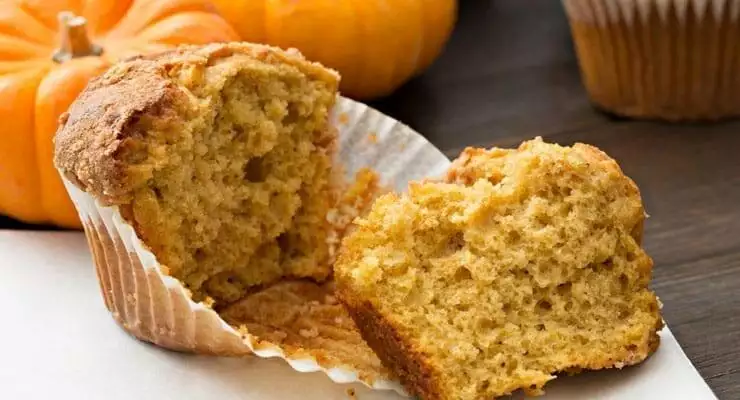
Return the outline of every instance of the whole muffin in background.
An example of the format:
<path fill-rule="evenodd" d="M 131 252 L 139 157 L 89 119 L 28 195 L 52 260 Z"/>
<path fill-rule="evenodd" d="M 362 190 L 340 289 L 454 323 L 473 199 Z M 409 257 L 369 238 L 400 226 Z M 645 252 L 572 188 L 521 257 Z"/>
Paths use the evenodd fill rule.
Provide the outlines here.
<path fill-rule="evenodd" d="M 427 400 L 468 400 L 489 399 L 521 389 L 530 394 L 541 394 L 543 386 L 561 372 L 573 373 L 585 369 L 620 368 L 642 362 L 657 349 L 662 322 L 657 297 L 648 287 L 652 273 L 652 260 L 641 247 L 644 213 L 638 188 L 604 152 L 584 144 L 564 148 L 537 140 L 524 143 L 517 149 L 467 149 L 451 167 L 446 182 L 411 183 L 408 194 L 388 194 L 377 199 L 368 215 L 357 220 L 355 229 L 344 241 L 335 269 L 339 294 L 368 344 L 399 377 L 409 392 Z"/>
<path fill-rule="evenodd" d="M 702 120 L 713 120 L 740 115 L 740 19 L 740 0 L 713 0 L 703 1 L 681 0 L 562 0 L 570 23 L 584 83 L 592 101 L 599 107 L 609 112 L 628 117 L 659 119 L 671 121 Z"/>

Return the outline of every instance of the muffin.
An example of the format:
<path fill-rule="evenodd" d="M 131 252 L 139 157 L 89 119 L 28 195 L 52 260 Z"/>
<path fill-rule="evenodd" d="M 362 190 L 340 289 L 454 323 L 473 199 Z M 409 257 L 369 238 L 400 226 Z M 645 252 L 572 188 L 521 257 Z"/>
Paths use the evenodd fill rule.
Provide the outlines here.
<path fill-rule="evenodd" d="M 249 345 L 213 311 L 228 307 L 253 292 L 288 279 L 305 279 L 319 286 L 331 275 L 329 239 L 334 229 L 326 218 L 335 201 L 337 185 L 332 171 L 337 131 L 327 123 L 335 99 L 339 78 L 335 72 L 304 59 L 299 53 L 260 45 L 233 43 L 181 48 L 155 56 L 139 57 L 117 64 L 99 78 L 94 79 L 61 119 L 55 142 L 55 162 L 82 217 L 106 303 L 119 323 L 137 337 L 173 349 L 222 354 L 249 353 Z"/>
<path fill-rule="evenodd" d="M 355 229 L 345 238 L 335 269 L 338 293 L 364 338 L 385 364 L 398 375 L 408 391 L 424 399 L 461 400 L 491 398 L 521 389 L 530 394 L 540 394 L 543 386 L 561 372 L 574 373 L 584 369 L 620 368 L 641 362 L 657 349 L 662 321 L 656 296 L 648 287 L 653 262 L 640 245 L 645 216 L 638 188 L 605 153 L 585 144 L 563 147 L 535 140 L 523 144 L 517 149 L 468 149 L 454 162 L 443 182 L 426 181 L 410 184 L 408 194 L 387 194 L 377 199 L 366 217 L 357 219 Z"/>
<path fill-rule="evenodd" d="M 232 44 L 200 48 L 188 47 L 149 58 L 136 58 L 117 65 L 90 84 L 62 118 L 56 138 L 55 164 L 67 180 L 105 205 L 115 205 L 171 276 L 184 283 L 195 301 L 207 301 L 216 306 L 238 300 L 250 288 L 267 285 L 283 278 L 309 278 L 322 282 L 330 273 L 326 241 L 329 225 L 325 217 L 332 203 L 331 168 L 336 133 L 326 122 L 334 102 L 339 78 L 334 72 L 291 53 L 263 46 Z"/>
<path fill-rule="evenodd" d="M 740 26 L 738 12 L 740 0 L 685 1 L 681 0 L 563 0 L 570 24 L 584 84 L 593 102 L 602 109 L 623 116 L 639 118 L 654 118 L 672 121 L 695 120 L 713 120 L 740 115 L 740 81 L 737 61 L 740 57 L 740 46 L 736 44 Z"/>

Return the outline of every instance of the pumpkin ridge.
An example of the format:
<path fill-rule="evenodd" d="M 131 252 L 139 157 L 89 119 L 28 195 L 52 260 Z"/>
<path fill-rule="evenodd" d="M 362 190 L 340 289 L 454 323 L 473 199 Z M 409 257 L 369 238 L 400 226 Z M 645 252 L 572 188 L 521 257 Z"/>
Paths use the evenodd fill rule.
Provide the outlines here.
<path fill-rule="evenodd" d="M 34 177 L 37 184 L 41 182 L 41 173 L 38 164 L 38 156 L 36 152 L 32 150 L 31 154 L 25 155 L 28 169 L 23 172 Z M 33 91 L 33 98 L 30 104 L 35 104 L 38 96 L 38 86 L 50 68 L 47 66 L 41 66 L 38 70 L 33 73 L 30 71 L 19 72 L 24 74 L 33 75 L 33 78 L 28 78 L 35 88 Z M 37 187 L 33 192 L 34 197 L 33 202 L 37 210 L 37 214 L 44 213 L 41 209 L 41 188 Z M 36 126 L 36 110 L 34 106 L 30 113 L 30 132 L 35 132 Z M 37 140 L 35 135 L 29 135 L 30 147 L 33 149 L 37 148 Z M 32 222 L 37 222 L 42 223 L 49 219 L 45 216 L 32 217 Z"/>
<path fill-rule="evenodd" d="M 19 9 L 29 16 L 31 17 L 51 31 L 56 31 L 57 26 L 51 22 L 47 23 L 44 19 L 37 14 L 38 11 L 33 10 L 33 8 L 24 3 L 19 4 Z"/>
<path fill-rule="evenodd" d="M 116 28 L 129 12 L 134 4 L 138 1 L 136 0 L 132 0 L 127 3 L 124 9 L 118 10 L 119 16 L 114 23 L 106 27 L 95 26 L 91 26 L 90 32 L 91 36 L 97 38 L 101 41 L 104 41 L 106 36 L 112 31 Z M 89 9 L 89 3 L 87 3 L 83 10 L 81 14 L 84 16 L 93 15 Z"/>
<path fill-rule="evenodd" d="M 37 43 L 31 42 L 23 38 L 5 33 L 0 33 L 0 54 L 2 54 L 2 61 L 9 62 L 21 62 L 34 60 L 35 61 L 49 53 L 49 50 L 48 46 L 44 46 Z M 15 60 L 10 58 L 14 56 L 18 56 Z"/>
<path fill-rule="evenodd" d="M 49 46 L 49 40 L 47 40 L 55 37 L 55 30 L 49 28 L 32 15 L 27 13 L 21 7 L 16 7 L 16 9 L 21 15 L 18 16 L 26 17 L 29 20 L 21 21 L 24 26 L 21 30 L 13 20 L 7 21 L 0 21 L 0 33 L 3 33 L 23 39 L 29 42 L 45 46 Z M 30 35 L 26 32 L 41 28 L 48 36 L 48 38 L 39 37 L 35 35 Z M 36 25 L 31 28 L 29 28 L 26 24 L 32 22 Z"/>
<path fill-rule="evenodd" d="M 0 61 L 0 75 L 10 75 L 36 69 L 37 68 L 47 68 L 46 62 L 36 59 L 27 59 L 29 60 L 6 61 Z"/>
<path fill-rule="evenodd" d="M 146 38 L 149 33 L 153 31 L 155 32 L 162 29 L 163 24 L 171 23 L 171 19 L 179 18 L 180 19 L 191 18 L 196 22 L 205 18 L 216 18 L 220 19 L 219 15 L 206 11 L 189 11 L 182 13 L 174 14 L 161 19 L 142 30 L 136 34 L 141 38 Z M 168 44 L 168 43 L 159 41 L 160 38 L 154 38 L 149 40 L 153 43 L 162 44 Z M 169 33 L 163 36 L 171 40 L 173 37 L 172 32 L 167 32 Z M 224 22 L 224 27 L 230 29 L 234 28 Z M 178 26 L 183 26 L 182 20 Z M 235 30 L 233 35 L 236 35 Z"/>
<path fill-rule="evenodd" d="M 177 3 L 174 8 L 171 3 L 166 3 L 164 7 L 156 8 L 147 15 L 148 19 L 144 21 L 129 17 L 144 11 L 137 10 L 137 6 L 143 3 L 142 1 L 135 1 L 124 16 L 120 19 L 118 23 L 108 31 L 112 38 L 116 38 L 120 37 L 118 30 L 124 29 L 126 36 L 137 36 L 150 27 L 172 16 L 190 12 L 202 12 L 210 14 L 216 14 L 215 9 L 212 9 L 207 3 L 200 1 L 191 1 L 184 4 Z M 134 31 L 125 31 L 126 25 L 129 23 L 141 24 L 140 28 Z M 158 5 L 163 4 L 160 1 Z"/>

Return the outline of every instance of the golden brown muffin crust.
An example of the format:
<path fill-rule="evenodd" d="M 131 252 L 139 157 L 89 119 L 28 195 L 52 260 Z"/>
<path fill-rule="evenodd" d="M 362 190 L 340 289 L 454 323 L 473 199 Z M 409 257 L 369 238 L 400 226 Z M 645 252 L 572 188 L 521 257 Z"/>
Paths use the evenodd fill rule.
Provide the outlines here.
<path fill-rule="evenodd" d="M 386 367 L 395 373 L 404 386 L 412 393 L 425 400 L 433 400 L 440 399 L 439 395 L 440 391 L 435 383 L 439 380 L 434 377 L 435 371 L 420 351 L 415 349 L 413 343 L 407 342 L 394 326 L 377 311 L 371 303 L 353 297 L 351 291 L 345 290 L 338 286 L 337 294 L 362 334 L 368 345 L 378 356 Z"/>
<path fill-rule="evenodd" d="M 641 362 L 657 348 L 662 321 L 656 296 L 648 287 L 653 263 L 640 245 L 644 215 L 637 185 L 622 173 L 616 162 L 595 147 L 579 144 L 569 148 L 547 144 L 538 139 L 523 144 L 517 149 L 467 149 L 449 170 L 446 182 L 411 183 L 408 194 L 383 196 L 376 200 L 368 216 L 356 220 L 356 230 L 346 238 L 335 269 L 339 296 L 346 304 L 366 340 L 385 364 L 397 373 L 410 392 L 426 399 L 479 399 L 505 395 L 519 389 L 535 396 L 559 372 L 573 373 L 583 369 L 620 368 Z"/>
<path fill-rule="evenodd" d="M 130 190 L 126 181 L 125 169 L 118 157 L 119 152 L 133 141 L 136 133 L 131 127 L 142 114 L 165 116 L 168 108 L 183 95 L 174 84 L 164 76 L 164 70 L 154 62 L 135 59 L 113 68 L 103 76 L 92 80 L 86 89 L 68 111 L 60 117 L 60 126 L 55 139 L 56 152 L 55 163 L 68 179 L 84 190 L 107 202 L 119 203 L 128 201 Z"/>
<path fill-rule="evenodd" d="M 173 109 L 185 103 L 186 95 L 168 76 L 169 69 L 175 64 L 190 63 L 210 65 L 236 54 L 243 54 L 264 62 L 300 65 L 309 78 L 331 82 L 336 91 L 339 78 L 335 72 L 315 63 L 307 62 L 296 49 L 285 51 L 274 47 L 247 43 L 220 43 L 206 46 L 182 46 L 167 52 L 131 58 L 113 66 L 104 74 L 92 80 L 66 113 L 61 115 L 55 140 L 55 164 L 65 177 L 80 188 L 107 203 L 118 204 L 128 202 L 133 183 L 128 179 L 123 162 L 117 156 L 128 146 L 133 146 L 137 133 L 132 127 L 145 114 L 160 119 L 167 118 Z"/>

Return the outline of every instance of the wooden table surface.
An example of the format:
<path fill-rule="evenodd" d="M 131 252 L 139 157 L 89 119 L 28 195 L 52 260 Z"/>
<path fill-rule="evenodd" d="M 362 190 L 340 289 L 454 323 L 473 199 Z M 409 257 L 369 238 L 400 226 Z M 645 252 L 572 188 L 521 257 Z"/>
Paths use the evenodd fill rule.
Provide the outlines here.
<path fill-rule="evenodd" d="M 618 160 L 627 174 L 640 186 L 649 216 L 646 226 L 645 245 L 655 261 L 654 287 L 664 304 L 664 316 L 685 351 L 720 399 L 740 399 L 740 121 L 709 125 L 675 125 L 652 122 L 637 122 L 611 117 L 593 110 L 581 85 L 567 24 L 560 3 L 554 0 L 461 0 L 459 23 L 447 50 L 430 71 L 405 86 L 393 96 L 372 105 L 412 126 L 452 157 L 466 146 L 515 146 L 523 140 L 538 136 L 557 143 L 568 144 L 578 141 L 594 144 Z M 0 218 L 0 228 L 31 228 L 8 219 Z"/>

